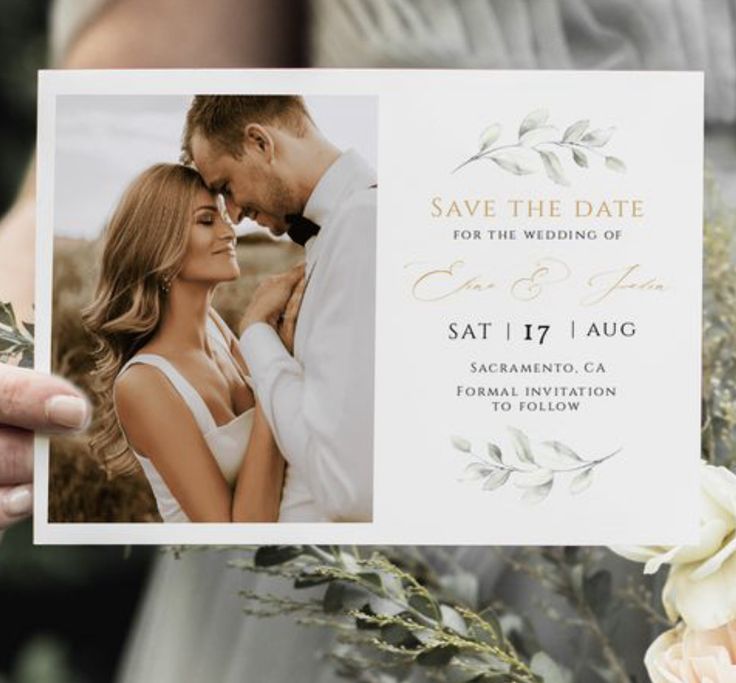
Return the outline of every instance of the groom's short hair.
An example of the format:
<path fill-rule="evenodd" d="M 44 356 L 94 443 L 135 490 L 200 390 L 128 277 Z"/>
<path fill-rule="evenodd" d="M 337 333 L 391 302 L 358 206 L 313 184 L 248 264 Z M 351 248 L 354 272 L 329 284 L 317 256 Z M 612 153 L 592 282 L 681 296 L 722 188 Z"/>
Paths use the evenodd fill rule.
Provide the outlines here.
<path fill-rule="evenodd" d="M 313 123 L 302 97 L 293 95 L 196 95 L 193 100 L 187 113 L 182 143 L 182 163 L 192 163 L 192 139 L 195 133 L 200 134 L 220 149 L 237 158 L 241 156 L 245 129 L 248 124 L 277 125 L 286 129 L 298 136 L 304 135 L 309 125 Z"/>

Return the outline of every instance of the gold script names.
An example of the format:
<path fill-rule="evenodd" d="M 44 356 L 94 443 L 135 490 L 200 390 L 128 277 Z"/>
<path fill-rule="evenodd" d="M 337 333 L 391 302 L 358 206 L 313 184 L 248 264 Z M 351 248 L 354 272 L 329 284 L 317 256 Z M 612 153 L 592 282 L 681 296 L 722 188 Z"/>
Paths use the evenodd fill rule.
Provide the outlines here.
<path fill-rule="evenodd" d="M 411 275 L 411 294 L 416 300 L 424 302 L 436 302 L 458 297 L 463 294 L 484 292 L 499 288 L 506 289 L 514 299 L 521 301 L 533 301 L 560 284 L 574 279 L 573 269 L 563 260 L 551 257 L 540 259 L 518 277 L 512 278 L 506 283 L 500 283 L 486 274 L 469 270 L 464 259 L 457 259 L 449 264 L 428 268 L 412 262 L 406 265 L 407 270 L 418 274 Z M 641 264 L 635 263 L 596 272 L 583 276 L 583 293 L 579 304 L 586 306 L 596 305 L 622 292 L 663 292 L 668 288 L 657 276 L 648 274 Z"/>

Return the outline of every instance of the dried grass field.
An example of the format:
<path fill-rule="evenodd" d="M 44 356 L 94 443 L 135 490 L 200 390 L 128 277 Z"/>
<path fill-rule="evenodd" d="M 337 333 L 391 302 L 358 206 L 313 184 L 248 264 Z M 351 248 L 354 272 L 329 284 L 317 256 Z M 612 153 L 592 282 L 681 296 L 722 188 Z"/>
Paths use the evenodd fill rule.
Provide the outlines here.
<path fill-rule="evenodd" d="M 73 437 L 52 439 L 50 463 L 49 522 L 151 522 L 159 520 L 152 494 L 142 473 L 110 480 L 90 451 L 88 433 Z M 91 302 L 96 282 L 100 245 L 96 242 L 56 238 L 54 246 L 52 317 L 52 371 L 72 381 L 87 392 L 94 404 L 99 402 L 91 387 L 90 378 L 94 366 L 91 354 L 93 343 L 81 325 L 81 311 Z M 303 250 L 289 242 L 275 242 L 264 236 L 251 236 L 241 239 L 237 249 L 242 274 L 238 281 L 221 285 L 216 292 L 214 306 L 234 330 L 240 315 L 259 281 L 265 276 L 286 270 L 303 258 Z"/>

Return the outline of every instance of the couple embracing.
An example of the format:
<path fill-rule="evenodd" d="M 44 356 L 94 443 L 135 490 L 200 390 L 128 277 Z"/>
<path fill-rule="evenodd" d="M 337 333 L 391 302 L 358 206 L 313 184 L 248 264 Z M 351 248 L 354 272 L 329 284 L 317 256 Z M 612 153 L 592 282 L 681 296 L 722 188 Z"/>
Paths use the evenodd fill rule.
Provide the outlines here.
<path fill-rule="evenodd" d="M 111 473 L 125 473 L 141 467 L 151 485 L 163 522 L 367 522 L 372 516 L 372 459 L 376 201 L 376 173 L 353 151 L 341 153 L 315 126 L 301 96 L 196 96 L 188 111 L 183 138 L 183 164 L 156 164 L 133 180 L 106 229 L 97 292 L 83 319 L 98 341 L 97 366 L 103 409 L 92 445 Z M 261 283 L 243 313 L 239 340 L 210 305 L 216 285 L 240 277 L 233 225 L 247 216 L 278 236 L 287 234 L 306 249 L 303 265 Z"/>

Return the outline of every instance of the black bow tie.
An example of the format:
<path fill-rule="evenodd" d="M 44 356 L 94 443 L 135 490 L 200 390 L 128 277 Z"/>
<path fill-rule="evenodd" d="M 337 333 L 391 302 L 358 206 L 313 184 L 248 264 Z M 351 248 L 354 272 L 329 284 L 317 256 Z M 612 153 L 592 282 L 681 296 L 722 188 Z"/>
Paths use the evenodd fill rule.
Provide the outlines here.
<path fill-rule="evenodd" d="M 286 216 L 286 221 L 289 225 L 288 234 L 291 239 L 296 243 L 302 246 L 312 237 L 318 234 L 320 230 L 320 226 L 301 215 L 297 214 L 291 214 Z"/>

